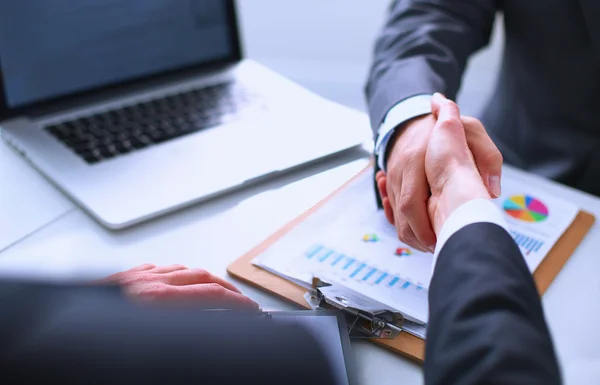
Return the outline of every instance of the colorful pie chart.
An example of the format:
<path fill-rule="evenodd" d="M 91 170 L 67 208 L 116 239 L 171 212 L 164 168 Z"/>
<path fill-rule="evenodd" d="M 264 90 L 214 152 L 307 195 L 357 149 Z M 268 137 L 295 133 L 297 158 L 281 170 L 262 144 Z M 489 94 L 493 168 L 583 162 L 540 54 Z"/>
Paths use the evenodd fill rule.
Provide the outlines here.
<path fill-rule="evenodd" d="M 540 222 L 546 220 L 549 214 L 547 206 L 539 200 L 531 196 L 523 194 L 524 195 L 515 195 L 511 196 L 504 201 L 503 207 L 506 213 L 512 217 L 527 222 Z"/>

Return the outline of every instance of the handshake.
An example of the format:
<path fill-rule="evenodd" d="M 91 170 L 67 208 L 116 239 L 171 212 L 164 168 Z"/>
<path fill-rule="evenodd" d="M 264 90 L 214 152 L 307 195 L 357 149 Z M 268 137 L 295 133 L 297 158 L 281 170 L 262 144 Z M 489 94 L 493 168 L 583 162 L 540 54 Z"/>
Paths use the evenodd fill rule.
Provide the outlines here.
<path fill-rule="evenodd" d="M 377 185 L 387 220 L 396 227 L 399 239 L 405 243 L 419 250 L 434 252 L 437 236 L 449 215 L 462 204 L 474 199 L 490 199 L 500 196 L 500 179 L 502 164 L 502 156 L 479 121 L 473 118 L 461 116 L 457 105 L 440 94 L 434 94 L 432 101 L 432 114 L 411 121 L 390 145 L 387 163 L 387 172 L 379 171 L 376 176 Z"/>
<path fill-rule="evenodd" d="M 474 199 L 489 199 L 500 194 L 500 177 L 502 157 L 478 120 L 461 117 L 457 105 L 437 93 L 432 100 L 432 114 L 414 121 L 406 127 L 393 145 L 389 159 L 387 174 L 379 172 L 376 177 L 387 219 L 396 226 L 399 238 L 409 245 L 423 251 L 434 251 L 436 236 L 451 213 L 464 203 Z M 110 276 L 99 282 L 122 285 L 125 293 L 136 300 L 165 303 L 192 302 L 197 306 L 208 308 L 233 308 L 253 311 L 258 309 L 258 305 L 229 282 L 202 269 L 190 269 L 182 265 L 160 266 L 146 264 Z"/>

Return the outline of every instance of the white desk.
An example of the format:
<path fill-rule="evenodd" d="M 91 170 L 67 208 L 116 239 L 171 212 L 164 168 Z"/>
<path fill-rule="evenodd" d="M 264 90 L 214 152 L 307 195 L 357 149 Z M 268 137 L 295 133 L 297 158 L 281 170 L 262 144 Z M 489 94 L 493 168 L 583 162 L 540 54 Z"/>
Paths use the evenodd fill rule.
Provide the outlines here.
<path fill-rule="evenodd" d="M 7 145 L 0 139 L 0 252 L 9 246 L 75 209 L 75 205 L 62 194 L 54 188 L 38 173 L 15 151 Z"/>
<path fill-rule="evenodd" d="M 153 221 L 121 232 L 111 232 L 101 227 L 79 209 L 72 209 L 49 224 L 0 253 L 0 273 L 28 272 L 60 278 L 79 277 L 97 278 L 147 262 L 161 265 L 179 263 L 192 267 L 203 267 L 218 275 L 226 276 L 226 267 L 229 263 L 316 202 L 365 166 L 367 162 L 367 152 L 354 152 L 311 168 Z M 562 366 L 567 384 L 589 384 L 600 379 L 600 333 L 597 329 L 597 321 L 600 317 L 600 256 L 600 231 L 596 225 L 545 295 L 543 303 Z M 422 384 L 422 374 L 419 366 L 366 342 L 354 342 L 355 352 L 361 384 Z M 552 193 L 571 200 L 600 218 L 600 199 L 555 184 L 532 176 L 530 182 L 542 186 Z M 264 308 L 273 309 L 291 309 L 290 305 L 255 289 L 227 277 Z M 519 172 L 508 168 L 506 174 Z M 0 179 L 0 186 L 10 181 Z"/>

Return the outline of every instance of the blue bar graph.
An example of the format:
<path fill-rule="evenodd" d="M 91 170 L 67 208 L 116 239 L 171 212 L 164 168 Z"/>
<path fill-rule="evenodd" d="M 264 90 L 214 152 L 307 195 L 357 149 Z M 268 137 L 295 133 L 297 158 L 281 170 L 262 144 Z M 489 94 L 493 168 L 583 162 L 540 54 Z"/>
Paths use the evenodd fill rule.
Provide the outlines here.
<path fill-rule="evenodd" d="M 372 268 L 363 278 L 363 279 L 361 280 L 366 281 L 376 272 L 377 272 L 377 270 L 376 268 Z"/>
<path fill-rule="evenodd" d="M 332 250 L 328 250 L 324 255 L 319 258 L 320 263 L 321 262 L 324 262 L 330 255 L 334 254 L 334 251 Z"/>
<path fill-rule="evenodd" d="M 511 229 L 510 233 L 515 243 L 525 251 L 525 255 L 529 255 L 532 252 L 537 252 L 544 244 L 544 242 L 529 236 L 525 235 Z"/>
<path fill-rule="evenodd" d="M 343 254 L 339 254 L 337 258 L 335 259 L 331 265 L 332 266 L 334 266 L 338 264 L 345 256 Z"/>
<path fill-rule="evenodd" d="M 310 249 L 307 251 L 306 256 L 309 260 L 311 258 L 324 248 L 320 245 L 315 245 L 317 246 L 314 246 Z"/>
<path fill-rule="evenodd" d="M 380 284 L 388 275 L 388 274 L 384 272 L 375 282 L 375 284 Z"/>
<path fill-rule="evenodd" d="M 350 276 L 350 278 L 354 278 L 366 265 L 367 264 L 361 263 L 354 271 Z"/>
<path fill-rule="evenodd" d="M 343 269 L 345 270 L 349 268 L 355 261 L 355 259 L 354 258 L 350 258 L 346 264 Z"/>
<path fill-rule="evenodd" d="M 355 282 L 370 285 L 385 285 L 385 287 L 391 289 L 396 287 L 400 290 L 410 289 L 407 293 L 422 295 L 428 291 L 423 287 L 421 283 L 413 283 L 399 275 L 392 273 L 385 272 L 369 263 L 367 263 L 339 252 L 334 248 L 330 248 L 324 245 L 313 245 L 304 252 L 301 258 L 307 258 L 313 263 L 317 264 L 331 273 L 355 280 Z M 519 241 L 522 246 L 530 247 L 532 251 L 542 246 L 534 239 L 526 237 L 521 234 L 513 234 L 513 238 L 520 236 Z"/>

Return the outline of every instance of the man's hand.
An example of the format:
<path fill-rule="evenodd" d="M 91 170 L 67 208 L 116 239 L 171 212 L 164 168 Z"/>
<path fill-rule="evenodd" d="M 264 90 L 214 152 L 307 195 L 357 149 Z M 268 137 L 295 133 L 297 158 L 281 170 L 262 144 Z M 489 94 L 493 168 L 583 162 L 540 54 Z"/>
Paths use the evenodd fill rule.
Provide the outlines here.
<path fill-rule="evenodd" d="M 253 310 L 258 309 L 258 305 L 240 292 L 234 285 L 201 269 L 190 269 L 180 265 L 174 265 L 163 267 L 157 267 L 151 264 L 146 264 L 109 276 L 100 282 L 107 283 L 115 283 L 123 286 L 126 293 L 135 299 L 155 301 L 182 302 L 192 302 L 206 308 L 229 308 Z"/>
<path fill-rule="evenodd" d="M 430 190 L 425 173 L 425 155 L 430 136 L 436 121 L 437 116 L 433 114 L 411 120 L 403 127 L 402 131 L 395 139 L 391 146 L 387 161 L 387 174 L 379 172 L 376 177 L 379 191 L 388 221 L 396 227 L 399 239 L 408 245 L 423 251 L 433 251 L 436 239 L 431 222 L 428 215 L 427 204 L 430 194 Z M 480 122 L 476 119 L 469 117 L 461 117 L 468 145 L 473 155 L 484 184 L 492 197 L 498 197 L 500 193 L 500 181 L 502 162 L 502 156 Z"/>
<path fill-rule="evenodd" d="M 427 214 L 427 202 L 429 198 L 429 187 L 426 179 L 424 165 L 426 149 L 430 134 L 435 123 L 434 115 L 429 115 L 411 120 L 406 124 L 401 134 L 397 135 L 394 142 L 390 143 L 391 148 L 387 159 L 387 176 L 382 173 L 377 175 L 377 182 L 386 216 L 389 222 L 395 225 L 399 239 L 415 248 L 424 251 L 433 251 L 436 239 Z"/>
<path fill-rule="evenodd" d="M 490 195 L 483 182 L 475 163 L 474 158 L 468 146 L 464 126 L 460 116 L 459 110 L 455 103 L 436 93 L 432 98 L 433 115 L 438 119 L 430 135 L 425 158 L 425 171 L 431 194 L 428 204 L 428 211 L 435 233 L 439 233 L 448 216 L 460 206 L 470 200 L 479 198 L 490 199 Z"/>

